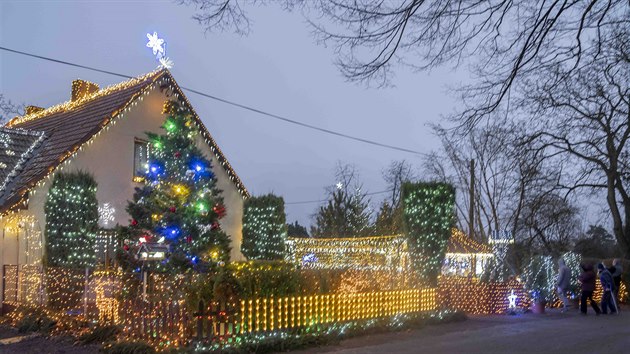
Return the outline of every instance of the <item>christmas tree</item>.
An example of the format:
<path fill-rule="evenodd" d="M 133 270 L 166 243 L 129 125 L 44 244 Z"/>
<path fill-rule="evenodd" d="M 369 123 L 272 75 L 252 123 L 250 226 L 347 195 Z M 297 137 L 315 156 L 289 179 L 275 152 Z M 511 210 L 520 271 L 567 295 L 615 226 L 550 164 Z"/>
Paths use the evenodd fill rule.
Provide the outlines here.
<path fill-rule="evenodd" d="M 198 133 L 198 129 L 189 109 L 176 101 L 166 101 L 164 108 L 166 119 L 162 127 L 167 133 L 163 135 L 147 133 L 150 142 L 149 157 L 145 172 L 146 182 L 142 188 L 137 188 L 133 200 L 129 204 L 127 210 L 132 219 L 128 231 L 130 241 L 123 246 L 128 261 L 135 265 L 140 262 L 136 257 L 141 247 L 152 245 L 168 245 L 169 251 L 165 259 L 157 264 L 157 269 L 166 270 L 202 269 L 210 264 L 229 260 L 229 238 L 220 228 L 219 221 L 226 213 L 210 163 L 195 144 L 195 138 Z"/>

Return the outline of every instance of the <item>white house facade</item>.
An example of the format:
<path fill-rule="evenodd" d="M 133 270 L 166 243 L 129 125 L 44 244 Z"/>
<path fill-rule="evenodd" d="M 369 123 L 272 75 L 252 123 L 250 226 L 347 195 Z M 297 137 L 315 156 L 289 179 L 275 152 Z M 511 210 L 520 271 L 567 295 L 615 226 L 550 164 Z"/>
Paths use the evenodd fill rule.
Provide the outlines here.
<path fill-rule="evenodd" d="M 227 213 L 220 223 L 221 227 L 231 238 L 231 258 L 238 261 L 243 258 L 241 252 L 243 202 L 249 195 L 240 179 L 236 174 L 171 75 L 167 70 L 161 70 L 103 89 L 87 81 L 75 80 L 72 86 L 72 100 L 46 109 L 28 106 L 26 116 L 16 117 L 0 130 L 0 229 L 2 233 L 0 241 L 0 261 L 3 277 L 0 288 L 3 299 L 27 296 L 19 293 L 25 285 L 13 283 L 29 281 L 22 277 L 18 280 L 12 275 L 16 268 L 40 267 L 45 243 L 45 223 L 44 204 L 55 174 L 61 171 L 88 171 L 98 183 L 97 197 L 104 216 L 101 221 L 101 226 L 129 225 L 129 217 L 125 210 L 141 180 L 141 176 L 136 176 L 146 142 L 146 132 L 163 133 L 161 126 L 165 118 L 162 111 L 165 100 L 177 98 L 188 104 L 200 132 L 196 138 L 198 146 L 211 161 L 218 187 L 221 191 Z"/>

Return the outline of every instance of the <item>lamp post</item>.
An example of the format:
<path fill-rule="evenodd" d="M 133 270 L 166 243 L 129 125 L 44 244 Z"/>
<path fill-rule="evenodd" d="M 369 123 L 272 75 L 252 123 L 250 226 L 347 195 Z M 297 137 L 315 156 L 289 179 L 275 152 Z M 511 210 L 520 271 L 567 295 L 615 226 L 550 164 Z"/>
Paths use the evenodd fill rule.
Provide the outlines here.
<path fill-rule="evenodd" d="M 147 283 L 148 273 L 145 266 L 146 262 L 151 261 L 160 261 L 166 258 L 166 255 L 169 251 L 169 246 L 162 243 L 142 243 L 136 255 L 136 258 L 143 261 L 142 269 L 143 289 L 143 300 L 146 301 L 147 299 Z"/>

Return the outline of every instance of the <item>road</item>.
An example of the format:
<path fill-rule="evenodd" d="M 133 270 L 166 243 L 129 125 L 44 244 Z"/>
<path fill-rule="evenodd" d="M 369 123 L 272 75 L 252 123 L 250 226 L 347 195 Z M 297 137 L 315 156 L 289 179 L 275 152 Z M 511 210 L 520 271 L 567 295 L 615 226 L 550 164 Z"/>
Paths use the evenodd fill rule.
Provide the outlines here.
<path fill-rule="evenodd" d="M 357 337 L 343 341 L 336 345 L 290 352 L 294 354 L 327 353 L 351 354 L 392 353 L 460 353 L 464 354 L 485 353 L 565 353 L 577 354 L 584 353 L 607 354 L 630 353 L 630 308 L 619 316 L 595 316 L 592 312 L 586 317 L 581 316 L 576 310 L 563 314 L 556 310 L 549 311 L 544 315 L 529 314 L 516 316 L 471 316 L 468 321 L 448 324 L 429 326 L 417 330 Z M 0 345 L 0 354 L 18 353 L 23 354 L 90 354 L 99 352 L 96 347 L 73 346 L 71 341 L 61 338 L 46 339 L 42 337 L 26 338 L 22 342 L 6 345 Z M 4 328 L 0 333 L 0 340 L 17 335 L 15 331 Z"/>
<path fill-rule="evenodd" d="M 604 354 L 619 353 L 630 353 L 630 309 L 618 316 L 595 316 L 592 312 L 587 316 L 581 316 L 577 310 L 562 314 L 557 310 L 550 310 L 547 314 L 541 315 L 528 314 L 516 316 L 472 316 L 468 321 L 427 327 L 411 331 L 359 337 L 343 341 L 337 345 L 293 352 L 294 354 L 303 353 L 341 353 L 345 354 L 396 353 L 511 353 L 600 353 Z"/>

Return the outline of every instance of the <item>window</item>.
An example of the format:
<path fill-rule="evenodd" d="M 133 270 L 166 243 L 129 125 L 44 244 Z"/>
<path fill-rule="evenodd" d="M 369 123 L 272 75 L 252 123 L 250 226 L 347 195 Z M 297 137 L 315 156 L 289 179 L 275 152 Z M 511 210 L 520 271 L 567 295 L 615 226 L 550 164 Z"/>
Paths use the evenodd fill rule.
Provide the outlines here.
<path fill-rule="evenodd" d="M 134 142 L 134 163 L 133 182 L 143 182 L 146 170 L 148 165 L 149 153 L 149 146 L 147 141 L 136 139 Z"/>

